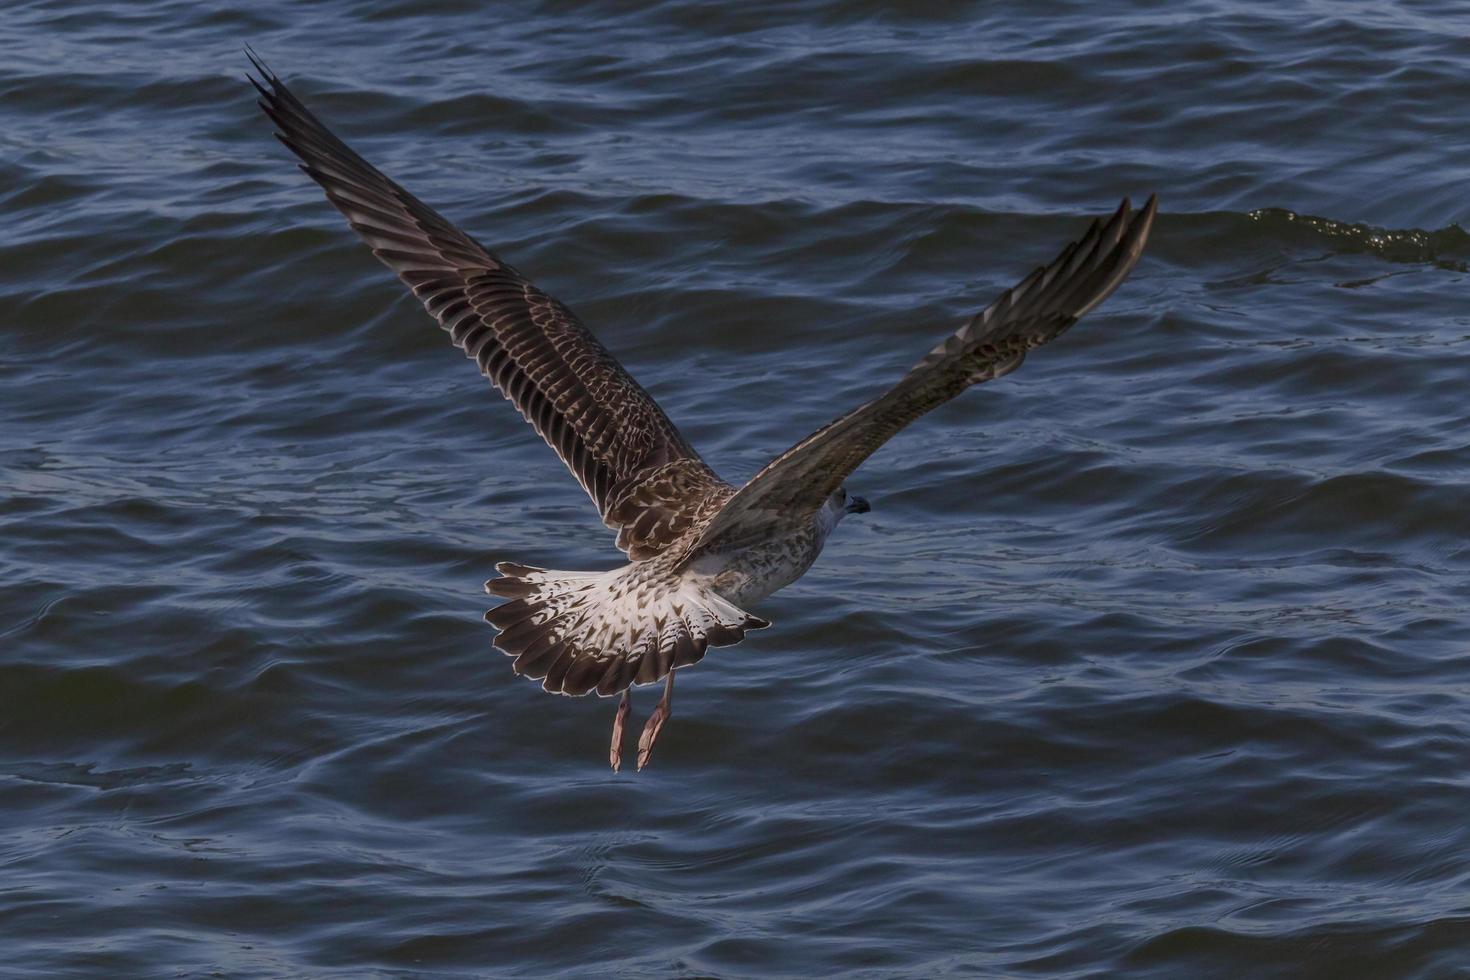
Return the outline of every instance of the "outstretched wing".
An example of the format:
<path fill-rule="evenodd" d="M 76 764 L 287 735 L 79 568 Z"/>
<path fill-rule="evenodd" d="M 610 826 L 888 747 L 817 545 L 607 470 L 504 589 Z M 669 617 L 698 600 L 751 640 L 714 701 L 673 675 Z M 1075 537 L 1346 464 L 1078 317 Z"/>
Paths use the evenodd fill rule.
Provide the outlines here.
<path fill-rule="evenodd" d="M 1156 212 L 1156 198 L 1151 196 L 1145 207 L 1135 214 L 1126 199 L 1106 223 L 1095 221 L 1081 239 L 1067 246 L 1051 264 L 1037 269 L 930 352 L 894 388 L 817 431 L 768 464 L 725 505 L 687 554 L 733 549 L 768 537 L 820 508 L 861 463 L 905 426 L 971 386 L 1015 371 L 1029 350 L 1051 341 L 1109 296 L 1130 273 L 1143 249 Z"/>
<path fill-rule="evenodd" d="M 451 337 L 556 452 L 595 503 L 608 526 L 619 530 L 618 545 L 634 560 L 655 556 L 733 492 L 700 458 L 654 401 L 567 307 L 546 294 L 464 232 L 373 167 L 328 130 L 253 54 L 250 59 L 264 81 L 250 79 L 262 96 L 261 106 L 279 128 L 278 138 L 303 161 L 302 169 L 324 189 L 327 196 L 383 263 L 397 273 Z"/>

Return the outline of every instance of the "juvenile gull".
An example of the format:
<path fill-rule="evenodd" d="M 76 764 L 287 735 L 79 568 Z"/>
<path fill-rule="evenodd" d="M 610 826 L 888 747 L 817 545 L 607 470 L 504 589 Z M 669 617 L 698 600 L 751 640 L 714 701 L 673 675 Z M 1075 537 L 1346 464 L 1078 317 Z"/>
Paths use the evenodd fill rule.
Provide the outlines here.
<path fill-rule="evenodd" d="M 493 644 L 515 659 L 512 668 L 555 694 L 621 696 L 614 723 L 609 763 L 619 769 L 631 687 L 665 680 L 664 691 L 639 740 L 638 769 L 645 766 L 670 712 L 674 670 L 700 662 L 709 647 L 728 646 L 770 623 L 745 609 L 804 574 L 844 515 L 869 511 L 868 502 L 845 492 L 845 480 L 865 459 L 908 424 L 972 386 L 1015 371 L 1029 350 L 1051 341 L 1110 295 L 1134 268 L 1157 211 L 1154 196 L 1136 213 L 1126 199 L 1107 221 L 1097 220 L 1047 266 L 1038 268 L 935 347 L 888 391 L 840 417 L 778 456 L 741 488 L 726 483 L 703 461 L 654 401 L 569 309 L 368 163 L 328 130 L 254 55 L 250 58 L 262 80 L 251 77 L 279 137 L 377 256 L 407 284 L 453 341 L 551 446 L 591 498 L 630 562 L 607 572 L 556 571 L 503 561 L 485 590 L 508 600 L 485 614 L 499 632 Z"/>

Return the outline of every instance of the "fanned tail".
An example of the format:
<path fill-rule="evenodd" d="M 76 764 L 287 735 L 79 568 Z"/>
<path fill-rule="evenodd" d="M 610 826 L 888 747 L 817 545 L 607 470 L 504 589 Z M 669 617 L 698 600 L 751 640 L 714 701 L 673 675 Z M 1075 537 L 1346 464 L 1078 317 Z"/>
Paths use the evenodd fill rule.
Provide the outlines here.
<path fill-rule="evenodd" d="M 649 563 L 635 563 L 607 572 L 554 571 L 505 562 L 495 566 L 502 577 L 486 582 L 486 592 L 511 600 L 485 613 L 485 619 L 500 630 L 493 644 L 514 659 L 515 672 L 542 681 L 546 691 L 579 696 L 595 690 L 599 696 L 612 696 L 635 684 L 648 684 L 663 678 L 669 671 L 699 662 L 709 648 L 739 643 L 747 630 L 768 627 L 767 621 L 746 612 L 687 578 Z"/>

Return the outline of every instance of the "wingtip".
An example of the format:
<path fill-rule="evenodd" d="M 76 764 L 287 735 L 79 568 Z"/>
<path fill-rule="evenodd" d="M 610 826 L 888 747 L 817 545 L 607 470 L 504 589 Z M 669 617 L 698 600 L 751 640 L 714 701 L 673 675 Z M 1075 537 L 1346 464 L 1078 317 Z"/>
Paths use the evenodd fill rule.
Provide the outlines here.
<path fill-rule="evenodd" d="M 251 45 L 247 44 L 244 47 L 244 53 L 255 69 L 262 75 L 268 78 L 272 74 L 263 61 L 256 53 Z"/>
<path fill-rule="evenodd" d="M 1138 237 L 1140 249 L 1150 232 L 1158 209 L 1158 196 L 1156 192 L 1151 194 L 1135 220 L 1135 224 L 1140 230 Z"/>
<path fill-rule="evenodd" d="M 280 87 L 280 79 L 266 64 L 254 50 L 248 43 L 243 50 L 255 71 L 260 75 L 260 80 L 247 73 L 246 77 L 254 87 L 269 99 L 275 97 L 275 90 Z"/>
<path fill-rule="evenodd" d="M 1126 218 L 1133 217 L 1135 221 L 1139 221 L 1150 224 L 1157 212 L 1158 204 L 1158 192 L 1151 192 L 1142 207 L 1135 212 L 1131 202 L 1131 196 L 1124 196 L 1115 214 L 1124 216 Z"/>

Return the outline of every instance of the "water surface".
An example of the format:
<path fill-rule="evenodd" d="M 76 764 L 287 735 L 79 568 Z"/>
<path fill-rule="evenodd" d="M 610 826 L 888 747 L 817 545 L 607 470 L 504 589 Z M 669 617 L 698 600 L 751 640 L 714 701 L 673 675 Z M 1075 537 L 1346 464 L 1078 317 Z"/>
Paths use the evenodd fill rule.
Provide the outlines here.
<path fill-rule="evenodd" d="M 594 3 L 195 4 L 57 0 L 10 4 L 0 40 L 0 773 L 0 933 L 13 976 L 1458 977 L 1470 975 L 1470 583 L 1470 311 L 1467 305 L 1470 15 L 1451 3 L 1156 4 Z M 499 559 L 580 570 L 615 565 L 611 539 L 560 464 L 458 354 L 273 141 L 243 78 L 247 42 L 357 148 L 578 310 L 728 480 L 747 479 L 773 454 L 898 377 L 923 351 L 1123 197 L 1158 190 L 1164 207 L 1144 262 L 1108 304 L 1011 376 L 943 407 L 882 450 L 849 483 L 875 510 L 843 525 L 811 574 L 754 610 L 777 624 L 685 674 L 652 769 L 613 776 L 603 763 L 612 703 L 545 696 L 491 649 L 481 585 Z"/>

